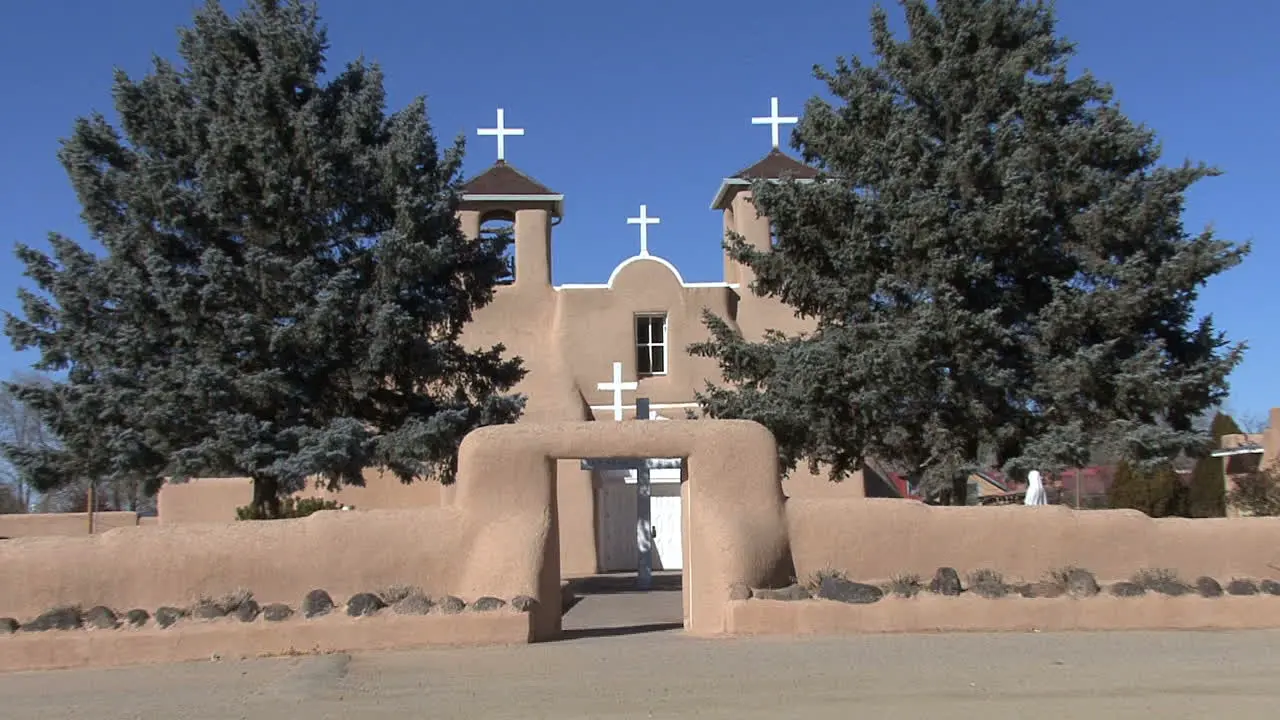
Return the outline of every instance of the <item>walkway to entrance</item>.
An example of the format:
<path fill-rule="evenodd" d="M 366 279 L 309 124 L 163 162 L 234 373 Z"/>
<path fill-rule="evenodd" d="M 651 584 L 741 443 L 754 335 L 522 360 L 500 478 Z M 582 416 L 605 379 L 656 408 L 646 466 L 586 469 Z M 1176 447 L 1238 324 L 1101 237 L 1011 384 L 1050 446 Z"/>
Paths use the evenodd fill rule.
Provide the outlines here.
<path fill-rule="evenodd" d="M 567 580 L 562 583 L 562 595 L 565 601 L 566 610 L 563 619 L 564 639 L 598 636 L 622 635 L 679 630 L 683 627 L 682 578 L 680 572 L 657 572 L 653 573 L 652 589 L 648 591 L 635 590 L 636 575 L 632 573 L 606 574 Z"/>

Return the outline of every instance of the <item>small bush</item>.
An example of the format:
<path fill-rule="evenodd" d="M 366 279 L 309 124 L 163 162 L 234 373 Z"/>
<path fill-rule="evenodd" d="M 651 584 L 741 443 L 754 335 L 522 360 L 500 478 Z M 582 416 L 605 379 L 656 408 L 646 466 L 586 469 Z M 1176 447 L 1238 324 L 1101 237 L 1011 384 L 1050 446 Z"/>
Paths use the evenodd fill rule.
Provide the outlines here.
<path fill-rule="evenodd" d="M 840 580 L 848 580 L 844 572 L 830 568 L 826 568 L 817 571 L 811 577 L 803 586 L 812 592 L 816 592 L 817 589 L 825 579 L 830 578 Z"/>
<path fill-rule="evenodd" d="M 1053 569 L 1046 573 L 1045 582 L 1052 584 L 1063 590 L 1067 587 L 1069 577 L 1075 572 L 1082 569 L 1071 565 Z"/>
<path fill-rule="evenodd" d="M 245 588 L 237 588 L 236 590 L 223 596 L 214 603 L 228 614 L 236 612 L 243 605 L 253 599 L 253 593 Z"/>
<path fill-rule="evenodd" d="M 319 498 L 307 498 L 299 499 L 292 497 L 288 497 L 281 500 L 279 513 L 272 515 L 265 511 L 257 509 L 250 505 L 237 508 L 236 512 L 237 520 L 267 520 L 301 518 L 325 510 L 337 510 L 342 508 L 343 504 L 336 501 L 326 500 Z"/>
<path fill-rule="evenodd" d="M 968 574 L 968 590 L 983 597 L 1002 597 L 1007 594 L 1008 588 L 1001 573 L 989 568 L 982 568 Z"/>
<path fill-rule="evenodd" d="M 1176 570 L 1165 568 L 1146 568 L 1135 572 L 1131 578 L 1131 582 L 1147 590 L 1155 590 L 1173 585 L 1185 585 L 1179 577 Z"/>
<path fill-rule="evenodd" d="M 377 594 L 384 603 L 389 606 L 393 605 L 408 597 L 418 595 L 424 595 L 423 591 L 419 588 L 411 586 L 396 584 L 378 591 Z"/>
<path fill-rule="evenodd" d="M 900 597 L 909 598 L 913 597 L 921 592 L 923 588 L 921 577 L 916 574 L 904 574 L 893 576 L 888 584 L 883 588 L 886 594 L 892 594 Z"/>

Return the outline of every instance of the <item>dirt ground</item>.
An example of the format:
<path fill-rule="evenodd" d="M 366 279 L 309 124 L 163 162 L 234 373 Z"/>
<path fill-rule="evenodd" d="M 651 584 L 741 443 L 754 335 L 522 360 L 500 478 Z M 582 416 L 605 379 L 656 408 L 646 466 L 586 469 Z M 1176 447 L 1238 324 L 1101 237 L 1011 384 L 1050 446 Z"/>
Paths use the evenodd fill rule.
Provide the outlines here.
<path fill-rule="evenodd" d="M 1280 701 L 1280 632 L 1051 634 L 867 636 L 805 640 L 696 640 L 672 629 L 643 632 L 579 631 L 572 640 L 534 646 L 191 663 L 156 667 L 0 675 L 1 716 L 9 720 L 113 719 L 340 718 L 654 718 L 984 718 L 1133 718 L 1274 717 Z"/>

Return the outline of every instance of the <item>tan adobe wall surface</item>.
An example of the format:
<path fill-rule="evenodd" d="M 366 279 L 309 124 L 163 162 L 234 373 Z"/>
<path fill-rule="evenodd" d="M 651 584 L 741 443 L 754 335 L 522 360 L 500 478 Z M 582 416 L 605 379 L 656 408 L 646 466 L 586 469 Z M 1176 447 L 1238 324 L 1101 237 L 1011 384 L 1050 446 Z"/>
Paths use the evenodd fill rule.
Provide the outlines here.
<path fill-rule="evenodd" d="M 506 608 L 496 611 L 472 614 L 411 616 L 382 615 L 357 619 L 338 614 L 304 620 L 297 616 L 282 622 L 243 623 L 234 619 L 186 622 L 164 629 L 152 626 L 146 628 L 33 633 L 0 639 L 0 672 L 115 666 L 193 661 L 215 658 L 232 659 L 284 655 L 296 652 L 319 653 L 369 651 L 444 646 L 507 645 L 528 643 L 531 638 L 531 616 Z"/>
<path fill-rule="evenodd" d="M 6 579 L 0 586 L 0 614 L 29 618 L 59 604 L 105 605 L 122 609 L 137 607 L 152 610 L 164 604 L 187 606 L 204 594 L 215 598 L 238 588 L 250 589 L 261 603 L 283 602 L 295 607 L 310 589 L 323 588 L 337 598 L 398 584 L 417 586 L 435 595 L 451 593 L 469 601 L 484 595 L 507 597 L 533 595 L 540 572 L 549 519 L 539 506 L 496 522 L 486 504 L 488 493 L 472 496 L 478 504 L 413 510 L 357 512 L 328 511 L 295 520 L 123 528 L 100 535 L 73 538 L 39 537 L 0 542 L 0 564 Z"/>
<path fill-rule="evenodd" d="M 0 538 L 12 538 L 46 536 L 83 536 L 89 533 L 89 521 L 87 513 L 31 513 L 29 514 L 0 514 Z M 136 526 L 152 518 L 141 518 L 135 512 L 95 512 L 93 521 L 95 533 L 101 533 L 115 528 Z"/>
<path fill-rule="evenodd" d="M 951 566 L 963 573 L 979 568 L 994 568 L 1011 580 L 1038 581 L 1050 570 L 1072 565 L 1093 571 L 1101 582 L 1124 581 L 1143 568 L 1174 568 L 1185 580 L 1207 575 L 1226 580 L 1234 576 L 1260 578 L 1278 573 L 1271 565 L 1280 565 L 1280 518 L 1152 519 L 1135 510 L 1074 511 L 1064 506 L 937 507 L 897 500 L 790 499 L 786 507 L 788 530 L 798 578 L 806 578 L 823 569 L 845 571 L 853 580 L 878 581 L 909 572 L 930 578 L 938 567 Z"/>
<path fill-rule="evenodd" d="M 165 525 L 191 523 L 226 522 L 234 521 L 236 508 L 248 505 L 252 500 L 252 482 L 247 478 L 202 478 L 180 483 L 167 483 L 161 487 L 157 500 L 160 523 Z M 347 486 L 335 491 L 309 487 L 292 495 L 297 498 L 317 498 L 340 502 L 359 510 L 404 509 L 441 506 L 451 495 L 450 489 L 432 481 L 420 481 L 408 484 L 402 483 L 392 474 L 369 469 L 365 474 L 365 486 Z"/>
<path fill-rule="evenodd" d="M 780 601 L 758 600 L 728 602 L 727 633 L 734 635 L 786 635 L 793 636 L 893 632 L 1041 632 L 1064 631 L 1246 629 L 1280 628 L 1280 599 L 1272 596 L 1253 596 L 1206 598 L 1195 596 L 1171 597 L 1152 595 L 1136 598 L 1103 596 L 1081 599 L 1067 597 L 1030 599 L 1015 597 L 992 600 L 975 596 L 950 597 L 923 595 L 911 599 L 889 598 L 867 606 L 825 601 Z"/>

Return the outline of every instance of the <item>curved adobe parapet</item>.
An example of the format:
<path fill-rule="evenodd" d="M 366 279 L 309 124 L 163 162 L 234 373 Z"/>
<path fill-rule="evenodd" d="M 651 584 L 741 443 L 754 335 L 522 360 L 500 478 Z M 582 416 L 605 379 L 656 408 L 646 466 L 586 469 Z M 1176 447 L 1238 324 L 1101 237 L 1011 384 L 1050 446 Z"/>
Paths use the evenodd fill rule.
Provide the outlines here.
<path fill-rule="evenodd" d="M 783 495 L 778 478 L 776 443 L 770 431 L 755 422 L 731 420 L 701 420 L 686 422 L 577 422 L 491 426 L 470 432 L 460 447 L 456 506 L 474 528 L 473 521 L 484 522 L 484 530 L 468 538 L 470 552 L 479 557 L 512 557 L 512 542 L 530 543 L 529 531 L 536 527 L 536 544 L 543 552 L 534 632 L 537 639 L 555 638 L 560 632 L 558 535 L 553 509 L 556 505 L 553 463 L 556 459 L 684 457 L 688 481 L 685 488 L 684 605 L 686 630 L 697 635 L 719 634 L 725 630 L 726 600 L 731 584 L 740 583 L 757 586 L 772 580 L 790 564 Z M 471 562 L 465 586 L 486 587 L 496 579 L 492 574 L 506 572 L 502 563 Z"/>

